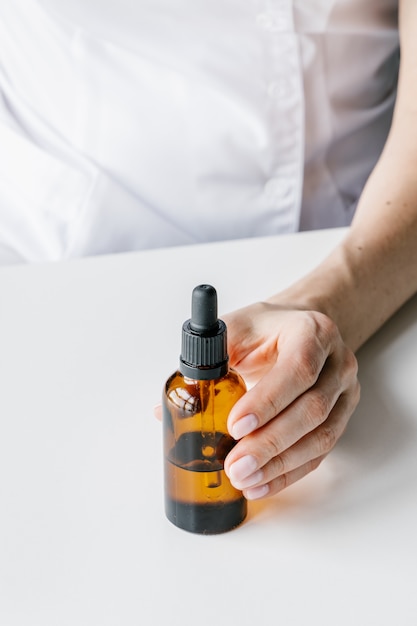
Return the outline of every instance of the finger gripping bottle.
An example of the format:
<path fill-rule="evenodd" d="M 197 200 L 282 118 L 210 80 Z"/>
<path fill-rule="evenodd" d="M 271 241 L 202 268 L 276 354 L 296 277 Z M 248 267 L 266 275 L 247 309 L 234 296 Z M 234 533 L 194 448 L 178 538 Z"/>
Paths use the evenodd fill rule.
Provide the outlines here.
<path fill-rule="evenodd" d="M 227 419 L 232 406 L 246 391 L 245 383 L 238 373 L 228 366 L 226 327 L 224 322 L 217 317 L 217 293 L 213 286 L 203 284 L 194 288 L 192 295 L 191 319 L 184 322 L 182 330 L 182 345 L 179 368 L 166 382 L 163 397 L 163 422 L 165 489 L 165 509 L 168 519 L 177 526 L 188 531 L 205 534 L 217 534 L 233 529 L 246 518 L 247 504 L 242 492 L 232 486 L 224 471 L 224 459 L 236 442 L 227 432 Z"/>

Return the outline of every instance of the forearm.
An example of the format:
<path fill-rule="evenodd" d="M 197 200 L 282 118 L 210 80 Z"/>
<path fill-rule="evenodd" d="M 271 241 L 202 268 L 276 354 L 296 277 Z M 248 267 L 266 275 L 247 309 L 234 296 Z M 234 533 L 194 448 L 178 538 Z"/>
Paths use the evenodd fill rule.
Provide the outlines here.
<path fill-rule="evenodd" d="M 380 184 L 371 180 L 364 194 L 356 217 L 345 239 L 316 269 L 282 293 L 271 299 L 280 303 L 302 308 L 308 308 L 325 313 L 335 321 L 346 343 L 355 351 L 411 296 L 417 291 L 417 188 L 414 193 L 415 200 L 409 211 L 397 211 L 397 207 L 409 201 L 405 186 L 394 194 L 387 189 L 385 197 Z M 379 210 L 368 211 L 368 201 Z"/>
<path fill-rule="evenodd" d="M 342 246 L 345 265 L 350 275 L 349 289 L 346 295 L 352 298 L 338 303 L 335 311 L 329 310 L 330 315 L 340 319 L 339 326 L 347 342 L 355 349 L 365 341 L 397 310 L 417 291 L 417 183 L 416 178 L 417 154 L 407 155 L 406 149 L 400 157 L 391 154 L 393 147 L 389 146 L 387 152 L 382 158 L 362 196 L 358 211 L 348 235 Z"/>

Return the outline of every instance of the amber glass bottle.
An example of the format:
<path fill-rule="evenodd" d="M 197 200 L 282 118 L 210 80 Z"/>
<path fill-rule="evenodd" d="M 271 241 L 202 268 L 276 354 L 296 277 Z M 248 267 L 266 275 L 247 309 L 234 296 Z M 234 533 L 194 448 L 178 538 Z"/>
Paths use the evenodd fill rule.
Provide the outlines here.
<path fill-rule="evenodd" d="M 228 367 L 226 327 L 223 321 L 217 318 L 217 292 L 211 285 L 200 285 L 192 291 L 192 317 L 184 323 L 182 331 L 182 347 L 179 370 L 167 380 L 163 395 L 163 420 L 165 471 L 165 509 L 168 519 L 179 527 L 195 533 L 214 534 L 228 531 L 240 524 L 246 516 L 246 501 L 241 492 L 232 486 L 223 469 L 225 457 L 235 443 L 227 432 L 227 419 L 232 406 L 247 391 L 244 382 L 237 372 Z"/>

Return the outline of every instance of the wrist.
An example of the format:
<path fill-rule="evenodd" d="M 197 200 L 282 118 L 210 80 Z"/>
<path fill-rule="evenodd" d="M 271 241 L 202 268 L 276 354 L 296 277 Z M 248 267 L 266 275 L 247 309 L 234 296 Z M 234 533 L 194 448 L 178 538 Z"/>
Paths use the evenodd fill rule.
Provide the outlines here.
<path fill-rule="evenodd" d="M 272 296 L 268 301 L 286 308 L 317 311 L 326 315 L 335 322 L 344 341 L 351 349 L 356 350 L 368 338 L 361 322 L 361 313 L 357 302 L 358 296 L 357 280 L 348 248 L 342 243 L 319 265 L 312 271 L 281 292 Z M 354 316 L 352 310 L 356 311 Z"/>

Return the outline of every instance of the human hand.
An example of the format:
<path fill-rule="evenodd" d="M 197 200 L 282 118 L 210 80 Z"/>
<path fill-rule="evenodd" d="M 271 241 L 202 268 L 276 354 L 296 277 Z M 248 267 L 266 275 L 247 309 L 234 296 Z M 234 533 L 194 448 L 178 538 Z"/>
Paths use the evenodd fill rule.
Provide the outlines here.
<path fill-rule="evenodd" d="M 228 418 L 228 430 L 238 442 L 225 459 L 225 471 L 234 486 L 243 492 L 248 499 L 257 499 L 275 494 L 315 469 L 335 445 L 342 434 L 359 400 L 360 388 L 357 378 L 357 362 L 353 353 L 344 343 L 336 326 L 329 317 L 314 311 L 290 310 L 272 302 L 254 304 L 222 317 L 227 324 L 230 362 L 252 387 L 234 406 Z"/>

